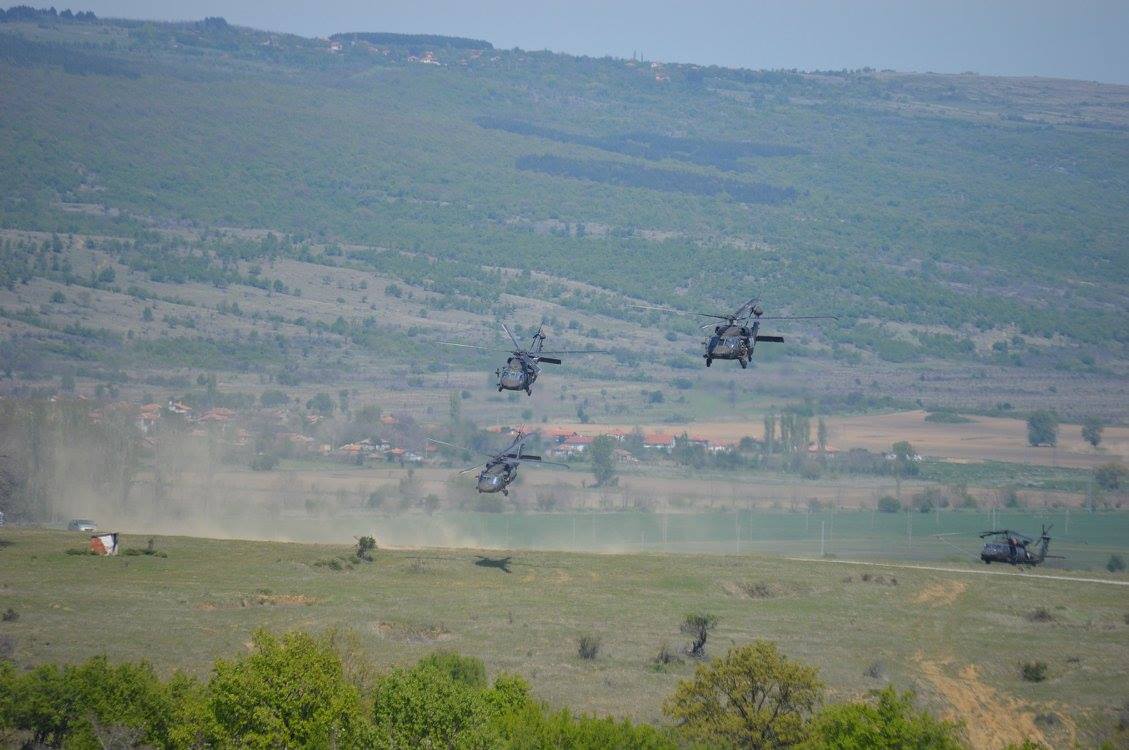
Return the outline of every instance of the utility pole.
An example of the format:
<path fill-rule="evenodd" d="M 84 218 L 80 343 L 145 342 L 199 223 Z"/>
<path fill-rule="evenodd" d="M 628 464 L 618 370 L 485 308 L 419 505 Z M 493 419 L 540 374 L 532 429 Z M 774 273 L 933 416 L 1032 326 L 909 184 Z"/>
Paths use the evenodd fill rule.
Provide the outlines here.
<path fill-rule="evenodd" d="M 736 526 L 736 554 L 740 556 L 740 512 L 739 510 L 735 512 Z"/>
<path fill-rule="evenodd" d="M 820 558 L 824 558 L 824 526 L 825 522 L 821 520 L 820 549 Z"/>

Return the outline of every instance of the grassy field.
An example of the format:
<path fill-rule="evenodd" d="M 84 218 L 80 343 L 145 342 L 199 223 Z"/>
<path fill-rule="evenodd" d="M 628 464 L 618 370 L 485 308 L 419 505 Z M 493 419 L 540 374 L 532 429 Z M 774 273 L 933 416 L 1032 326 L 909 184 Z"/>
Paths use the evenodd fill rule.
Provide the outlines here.
<path fill-rule="evenodd" d="M 915 689 L 929 707 L 965 720 L 969 739 L 976 747 L 998 747 L 1027 735 L 1056 746 L 1091 743 L 1114 733 L 1115 712 L 1125 698 L 1124 675 L 1129 668 L 1129 605 L 1121 577 L 1090 572 L 1093 582 L 1065 581 L 1027 573 L 978 575 L 985 567 L 945 564 L 946 571 L 863 567 L 834 561 L 804 562 L 760 555 L 516 553 L 510 573 L 474 565 L 474 550 L 379 551 L 374 562 L 336 570 L 324 562 L 349 555 L 348 547 L 160 537 L 154 543 L 168 557 L 122 556 L 113 559 L 65 554 L 85 543 L 85 536 L 56 531 L 4 529 L 0 538 L 0 603 L 20 616 L 0 627 L 18 665 L 76 660 L 102 652 L 115 659 L 149 659 L 162 670 L 181 668 L 201 674 L 213 659 L 244 650 L 253 628 L 352 631 L 362 649 L 381 665 L 406 663 L 439 646 L 482 657 L 492 673 L 511 670 L 529 678 L 539 696 L 553 704 L 661 722 L 661 701 L 693 668 L 691 663 L 656 671 L 649 662 L 663 642 L 681 646 L 679 621 L 690 610 L 716 613 L 720 624 L 709 644 L 713 653 L 757 637 L 777 641 L 789 656 L 817 665 L 834 699 L 857 696 L 885 681 Z M 575 640 L 582 633 L 597 633 L 604 643 L 599 658 L 589 663 L 576 657 Z M 1021 681 L 1019 664 L 1034 659 L 1047 662 L 1049 678 L 1040 684 Z M 1044 606 L 1051 619 L 1037 622 L 1027 615 Z M 127 536 L 124 546 L 142 547 L 145 537 Z"/>

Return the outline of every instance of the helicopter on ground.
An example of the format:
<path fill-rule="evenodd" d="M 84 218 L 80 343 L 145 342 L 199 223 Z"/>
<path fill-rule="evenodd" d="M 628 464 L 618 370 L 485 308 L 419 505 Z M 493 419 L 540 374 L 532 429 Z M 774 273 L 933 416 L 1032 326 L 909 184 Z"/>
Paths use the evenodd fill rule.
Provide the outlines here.
<path fill-rule="evenodd" d="M 553 465 L 568 468 L 567 464 L 542 460 L 540 456 L 523 453 L 524 445 L 530 434 L 519 431 L 508 447 L 499 453 L 493 454 L 477 451 L 442 441 L 428 438 L 430 442 L 469 452 L 476 452 L 489 457 L 486 462 L 463 469 L 459 474 L 465 473 L 481 468 L 478 474 L 476 488 L 479 493 L 501 493 L 508 496 L 508 486 L 516 479 L 518 466 L 523 463 L 536 463 L 542 465 Z"/>
<path fill-rule="evenodd" d="M 1049 557 L 1060 557 L 1047 554 L 1051 538 L 1048 533 L 1051 527 L 1043 526 L 1040 538 L 1036 541 L 1030 537 L 1016 531 L 1005 529 L 984 531 L 978 535 L 983 539 L 988 539 L 980 553 L 980 559 L 986 564 L 997 562 L 1018 565 L 1035 566 L 1041 564 Z"/>
<path fill-rule="evenodd" d="M 713 327 L 713 333 L 705 342 L 704 356 L 706 367 L 710 367 L 714 359 L 737 360 L 743 370 L 751 362 L 756 342 L 784 343 L 783 336 L 759 334 L 762 320 L 811 320 L 826 319 L 837 320 L 837 316 L 777 316 L 763 317 L 764 309 L 757 298 L 749 299 L 732 314 L 723 314 L 696 312 L 688 313 L 670 308 L 635 305 L 631 307 L 716 318 L 725 322 L 703 324 L 702 329 Z"/>
<path fill-rule="evenodd" d="M 532 386 L 541 372 L 540 363 L 561 364 L 559 357 L 545 355 L 607 353 L 603 350 L 579 350 L 543 351 L 545 336 L 542 323 L 533 335 L 528 346 L 523 348 L 503 321 L 502 327 L 514 345 L 506 364 L 496 370 L 495 374 L 498 378 L 497 388 L 499 392 L 503 390 L 523 390 L 530 396 Z M 490 347 L 452 342 L 440 342 L 447 345 L 491 351 L 506 351 Z"/>

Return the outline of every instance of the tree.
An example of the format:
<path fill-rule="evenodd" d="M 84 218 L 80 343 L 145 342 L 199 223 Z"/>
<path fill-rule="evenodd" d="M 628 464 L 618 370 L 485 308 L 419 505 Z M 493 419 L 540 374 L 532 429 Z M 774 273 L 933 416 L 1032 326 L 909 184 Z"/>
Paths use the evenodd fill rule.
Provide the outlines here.
<path fill-rule="evenodd" d="M 766 414 L 763 419 L 764 423 L 764 450 L 766 454 L 772 454 L 774 451 L 774 447 L 776 427 L 776 420 L 774 415 L 770 414 Z"/>
<path fill-rule="evenodd" d="M 372 746 L 372 742 L 359 691 L 345 678 L 340 657 L 327 637 L 317 638 L 304 633 L 292 633 L 278 637 L 260 629 L 252 635 L 253 651 L 238 661 L 218 660 L 208 686 L 206 743 L 214 746 L 267 748 L 291 747 Z"/>
<path fill-rule="evenodd" d="M 820 417 L 817 424 L 817 443 L 819 451 L 821 455 L 825 453 L 828 445 L 828 429 L 824 419 Z"/>
<path fill-rule="evenodd" d="M 1096 449 L 1099 445 L 1101 441 L 1104 426 L 1100 418 L 1093 416 L 1087 418 L 1082 422 L 1081 435 L 1084 441 L 1090 443 L 1092 447 Z"/>
<path fill-rule="evenodd" d="M 594 439 L 588 448 L 588 453 L 592 466 L 592 470 L 598 486 L 606 486 L 612 483 L 615 477 L 614 455 L 615 441 L 611 436 L 601 435 Z"/>
<path fill-rule="evenodd" d="M 882 496 L 877 503 L 877 510 L 886 513 L 896 513 L 901 511 L 901 503 L 896 497 L 888 496 Z"/>
<path fill-rule="evenodd" d="M 1129 473 L 1125 466 L 1117 462 L 1111 462 L 1100 465 L 1094 469 L 1094 479 L 1100 488 L 1107 491 L 1117 491 L 1126 486 Z"/>
<path fill-rule="evenodd" d="M 333 399 L 327 393 L 319 392 L 306 403 L 306 408 L 326 416 L 331 415 L 335 407 Z"/>
<path fill-rule="evenodd" d="M 1106 567 L 1109 572 L 1114 573 L 1125 571 L 1126 565 L 1122 557 L 1117 554 L 1111 554 L 1107 562 Z"/>
<path fill-rule="evenodd" d="M 1041 410 L 1032 413 L 1027 420 L 1027 429 L 1029 445 L 1037 447 L 1044 445 L 1053 446 L 1057 444 L 1057 437 L 1059 424 L 1057 415 L 1053 411 Z"/>
<path fill-rule="evenodd" d="M 876 702 L 855 702 L 832 705 L 822 710 L 811 722 L 809 739 L 800 745 L 803 750 L 912 750 L 959 750 L 964 746 L 959 738 L 957 725 L 936 719 L 927 712 L 916 709 L 913 704 L 914 693 L 907 692 L 900 695 L 891 685 L 876 693 Z"/>
<path fill-rule="evenodd" d="M 695 639 L 687 650 L 688 654 L 696 658 L 705 658 L 705 646 L 709 631 L 715 629 L 718 621 L 717 616 L 706 613 L 692 613 L 686 615 L 681 626 L 681 632 L 693 635 Z"/>
<path fill-rule="evenodd" d="M 770 642 L 760 640 L 731 649 L 724 658 L 699 666 L 692 680 L 681 682 L 673 696 L 665 702 L 663 709 L 689 738 L 707 745 L 737 746 L 750 749 L 776 748 L 795 744 L 805 738 L 805 721 L 821 699 L 824 687 L 814 668 L 789 660 Z"/>

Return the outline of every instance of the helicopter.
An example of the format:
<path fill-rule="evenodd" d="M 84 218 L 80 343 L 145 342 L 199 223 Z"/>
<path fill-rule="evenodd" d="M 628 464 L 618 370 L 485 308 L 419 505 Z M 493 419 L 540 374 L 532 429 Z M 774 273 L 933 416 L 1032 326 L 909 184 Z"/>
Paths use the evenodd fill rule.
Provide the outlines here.
<path fill-rule="evenodd" d="M 499 392 L 506 390 L 524 391 L 531 396 L 532 386 L 541 372 L 540 363 L 561 364 L 561 359 L 545 354 L 574 354 L 607 353 L 603 350 L 567 350 L 544 352 L 543 348 L 546 337 L 541 324 L 531 339 L 529 346 L 523 348 L 503 321 L 502 327 L 514 346 L 506 363 L 494 372 L 498 379 L 497 388 Z M 505 351 L 489 347 L 453 342 L 439 342 L 447 345 L 491 351 Z"/>
<path fill-rule="evenodd" d="M 568 468 L 567 464 L 542 460 L 540 456 L 523 453 L 524 445 L 530 435 L 520 430 L 508 447 L 499 453 L 493 454 L 473 450 L 439 440 L 427 438 L 431 442 L 462 450 L 477 452 L 490 458 L 484 463 L 463 469 L 459 474 L 466 473 L 481 468 L 478 474 L 476 488 L 479 493 L 493 493 L 500 492 L 508 497 L 508 486 L 517 478 L 517 470 L 520 464 L 530 462 L 546 465 L 560 466 Z"/>
<path fill-rule="evenodd" d="M 688 314 L 719 319 L 722 323 L 709 323 L 702 325 L 702 329 L 713 327 L 713 333 L 705 342 L 704 356 L 706 367 L 710 367 L 714 359 L 737 360 L 743 370 L 751 362 L 756 342 L 784 343 L 784 336 L 759 334 L 761 320 L 812 320 L 825 319 L 838 320 L 837 316 L 777 316 L 763 317 L 764 309 L 756 297 L 746 302 L 731 314 L 694 312 Z M 630 305 L 636 308 L 687 314 L 672 308 Z"/>
<path fill-rule="evenodd" d="M 980 553 L 980 559 L 986 564 L 998 562 L 1014 565 L 1022 565 L 1035 566 L 1041 564 L 1049 557 L 1061 558 L 1061 556 L 1046 555 L 1051 539 L 1048 533 L 1051 527 L 1043 526 L 1038 542 L 1030 537 L 1015 531 L 1006 529 L 984 531 L 979 534 L 980 539 L 988 539 Z M 1034 542 L 1034 548 L 1028 548 Z"/>

